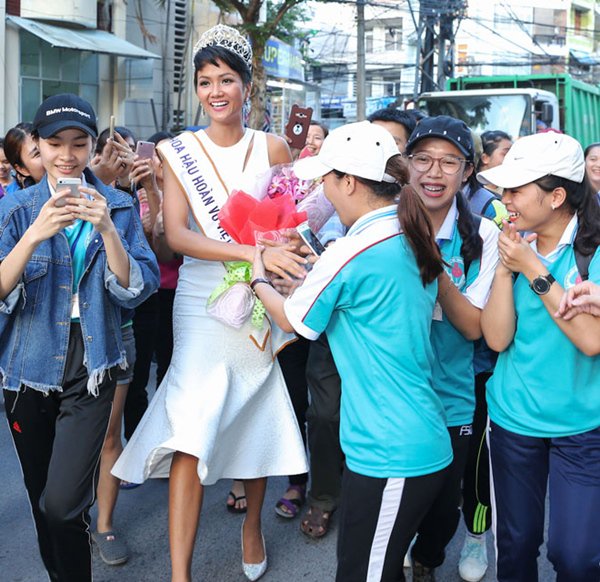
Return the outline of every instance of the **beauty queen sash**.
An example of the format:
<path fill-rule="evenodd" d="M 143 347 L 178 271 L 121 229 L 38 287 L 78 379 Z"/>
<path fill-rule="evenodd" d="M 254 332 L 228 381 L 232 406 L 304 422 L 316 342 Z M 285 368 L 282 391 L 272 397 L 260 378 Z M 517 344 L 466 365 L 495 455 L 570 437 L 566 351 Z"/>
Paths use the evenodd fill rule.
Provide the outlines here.
<path fill-rule="evenodd" d="M 184 132 L 167 143 L 161 144 L 158 149 L 163 160 L 169 167 L 175 176 L 187 200 L 193 219 L 202 233 L 209 238 L 222 242 L 233 243 L 231 236 L 221 227 L 218 217 L 219 211 L 228 199 L 229 191 L 216 166 L 198 136 L 192 132 Z M 282 330 L 265 315 L 263 329 L 254 329 L 248 338 L 261 351 L 270 350 L 274 358 L 283 347 L 295 340 L 295 336 Z"/>

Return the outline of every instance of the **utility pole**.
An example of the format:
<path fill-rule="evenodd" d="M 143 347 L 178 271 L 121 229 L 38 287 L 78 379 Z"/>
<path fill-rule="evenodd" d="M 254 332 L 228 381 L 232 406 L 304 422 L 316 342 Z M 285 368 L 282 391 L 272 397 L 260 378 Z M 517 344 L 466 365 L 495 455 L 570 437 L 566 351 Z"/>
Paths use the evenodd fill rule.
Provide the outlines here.
<path fill-rule="evenodd" d="M 454 50 L 455 36 L 462 19 L 466 14 L 467 0 L 419 0 L 419 22 L 417 30 L 417 72 L 415 80 L 415 100 L 418 92 L 422 93 L 435 90 L 443 90 L 446 79 L 454 75 Z M 421 91 L 416 91 L 419 86 Z"/>
<path fill-rule="evenodd" d="M 357 0 L 357 60 L 356 85 L 357 121 L 363 121 L 366 117 L 366 73 L 365 50 L 365 0 Z"/>

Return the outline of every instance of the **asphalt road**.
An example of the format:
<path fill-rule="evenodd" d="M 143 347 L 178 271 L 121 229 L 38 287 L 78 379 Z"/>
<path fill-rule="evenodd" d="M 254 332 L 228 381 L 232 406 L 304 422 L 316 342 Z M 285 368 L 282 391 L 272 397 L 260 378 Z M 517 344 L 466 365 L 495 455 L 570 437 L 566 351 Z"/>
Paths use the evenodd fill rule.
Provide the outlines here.
<path fill-rule="evenodd" d="M 167 513 L 168 480 L 150 480 L 140 488 L 121 492 L 115 516 L 115 529 L 125 537 L 130 549 L 130 560 L 125 565 L 114 567 L 106 566 L 94 552 L 94 582 L 155 582 L 169 580 Z M 41 582 L 47 580 L 37 549 L 36 537 L 19 467 L 5 420 L 3 404 L 0 399 L 0 549 L 0 581 L 5 582 Z M 330 534 L 318 541 L 310 540 L 299 531 L 299 519 L 289 521 L 276 517 L 273 506 L 287 485 L 284 478 L 271 478 L 269 482 L 263 515 L 269 567 L 263 581 L 268 582 L 325 582 L 335 580 L 335 550 L 337 527 L 334 513 Z M 243 518 L 226 512 L 225 499 L 230 483 L 223 481 L 206 489 L 193 569 L 194 582 L 241 582 L 245 580 L 241 568 L 240 529 Z M 446 562 L 436 572 L 438 582 L 459 582 L 457 564 L 465 530 L 462 525 L 447 549 Z M 549 582 L 555 578 L 552 568 L 546 560 L 544 547 L 540 561 L 540 582 Z M 488 582 L 495 580 L 493 563 L 483 581 Z M 488 552 L 492 562 L 494 546 L 488 535 Z M 407 580 L 412 579 L 407 569 Z"/>

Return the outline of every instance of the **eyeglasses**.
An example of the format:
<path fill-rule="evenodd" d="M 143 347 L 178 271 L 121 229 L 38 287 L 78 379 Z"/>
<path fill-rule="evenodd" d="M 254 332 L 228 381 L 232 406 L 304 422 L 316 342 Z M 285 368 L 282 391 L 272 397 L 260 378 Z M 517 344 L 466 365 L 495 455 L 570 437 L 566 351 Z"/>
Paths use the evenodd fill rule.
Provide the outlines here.
<path fill-rule="evenodd" d="M 470 163 L 468 160 L 451 156 L 444 156 L 439 158 L 435 158 L 426 153 L 420 153 L 407 156 L 410 164 L 417 172 L 427 172 L 433 165 L 434 161 L 438 162 L 440 168 L 443 173 L 447 175 L 455 175 L 463 168 L 465 164 Z"/>

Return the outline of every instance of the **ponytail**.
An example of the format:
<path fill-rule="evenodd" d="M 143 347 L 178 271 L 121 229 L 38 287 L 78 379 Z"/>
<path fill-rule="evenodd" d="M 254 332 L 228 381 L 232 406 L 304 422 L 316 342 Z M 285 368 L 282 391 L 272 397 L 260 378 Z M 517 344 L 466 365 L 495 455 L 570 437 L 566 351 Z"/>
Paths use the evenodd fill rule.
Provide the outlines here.
<path fill-rule="evenodd" d="M 458 216 L 457 226 L 462 240 L 461 251 L 460 249 L 461 256 L 465 265 L 470 264 L 481 258 L 483 250 L 483 242 L 478 230 L 478 227 L 468 204 L 462 192 L 458 190 L 456 197 Z"/>
<path fill-rule="evenodd" d="M 412 186 L 406 184 L 401 190 L 398 202 L 398 217 L 404 233 L 415 255 L 423 285 L 427 285 L 436 279 L 443 272 L 443 262 L 441 252 L 436 242 L 434 229 L 424 204 Z"/>

